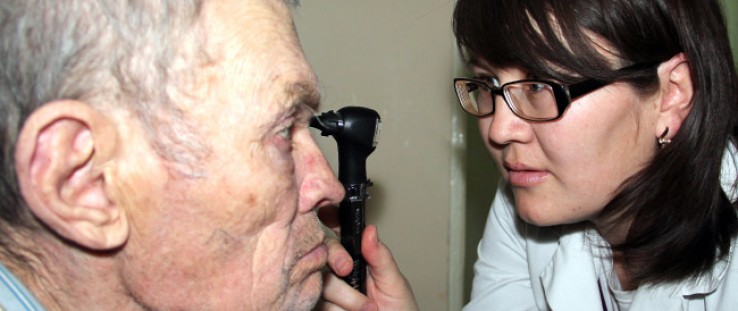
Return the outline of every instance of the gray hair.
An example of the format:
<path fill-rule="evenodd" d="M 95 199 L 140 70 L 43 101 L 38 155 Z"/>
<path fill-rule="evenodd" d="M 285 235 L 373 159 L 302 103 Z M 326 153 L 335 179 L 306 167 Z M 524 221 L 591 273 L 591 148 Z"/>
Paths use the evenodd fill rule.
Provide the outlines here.
<path fill-rule="evenodd" d="M 187 176 L 196 176 L 195 161 L 209 154 L 206 145 L 189 124 L 182 111 L 172 104 L 172 98 L 186 98 L 188 89 L 194 82 L 194 70 L 210 61 L 201 46 L 205 36 L 197 26 L 204 0 L 2 0 L 0 4 L 0 147 L 0 252 L 10 252 L 6 225 L 31 229 L 39 227 L 21 197 L 14 167 L 14 148 L 20 128 L 28 116 L 39 106 L 57 99 L 70 99 L 84 101 L 102 109 L 118 105 L 131 111 L 146 129 L 149 140 L 159 155 L 169 162 L 183 164 L 190 171 L 178 171 Z M 284 0 L 289 6 L 299 6 L 300 0 Z"/>
<path fill-rule="evenodd" d="M 202 34 L 196 28 L 202 5 L 201 0 L 124 0 L 3 0 L 0 4 L 0 147 L 0 236 L 4 223 L 32 227 L 32 217 L 20 196 L 14 165 L 14 148 L 19 131 L 26 118 L 39 106 L 57 99 L 81 100 L 101 108 L 119 104 L 133 112 L 147 129 L 150 141 L 164 158 L 179 162 L 185 162 L 198 154 L 201 146 L 198 141 L 186 135 L 188 126 L 181 113 L 170 102 L 173 93 L 178 93 L 181 84 L 204 58 L 197 39 Z M 168 122 L 158 122 L 164 114 Z M 0 245 L 9 242 L 0 237 Z"/>

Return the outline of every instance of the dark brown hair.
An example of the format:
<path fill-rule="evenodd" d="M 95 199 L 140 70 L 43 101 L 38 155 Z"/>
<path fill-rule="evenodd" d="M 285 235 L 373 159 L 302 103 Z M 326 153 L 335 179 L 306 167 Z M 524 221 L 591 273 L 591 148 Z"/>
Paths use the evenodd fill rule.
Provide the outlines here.
<path fill-rule="evenodd" d="M 664 61 L 683 51 L 689 60 L 694 90 L 691 111 L 669 145 L 660 151 L 646 168 L 623 183 L 615 198 L 604 208 L 603 215 L 614 217 L 618 223 L 631 223 L 626 240 L 612 249 L 622 252 L 631 275 L 638 284 L 665 282 L 686 279 L 708 271 L 716 261 L 729 253 L 731 240 L 738 231 L 737 211 L 720 186 L 721 160 L 727 144 L 735 139 L 732 131 L 737 122 L 738 84 L 724 21 L 719 4 L 712 0 L 458 0 L 454 15 L 454 29 L 459 47 L 466 58 L 476 58 L 499 67 L 519 66 L 535 76 L 557 79 L 566 83 L 573 83 L 586 78 L 594 78 L 606 81 L 622 80 L 628 82 L 641 93 L 652 93 L 659 80 L 655 70 L 624 77 L 615 69 L 629 64 Z M 614 64 L 598 51 L 591 34 L 607 42 L 619 63 Z"/>

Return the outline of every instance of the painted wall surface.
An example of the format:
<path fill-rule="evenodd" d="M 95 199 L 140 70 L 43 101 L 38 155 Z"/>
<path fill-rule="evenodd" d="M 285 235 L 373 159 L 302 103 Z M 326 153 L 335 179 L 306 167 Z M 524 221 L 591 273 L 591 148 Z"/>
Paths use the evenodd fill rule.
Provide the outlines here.
<path fill-rule="evenodd" d="M 391 247 L 402 270 L 412 285 L 422 310 L 454 310 L 449 305 L 450 209 L 451 204 L 452 116 L 456 107 L 451 81 L 455 48 L 451 31 L 452 0 L 383 0 L 361 1 L 326 0 L 321 1 L 303 1 L 302 6 L 293 11 L 297 29 L 306 55 L 320 80 L 323 98 L 321 111 L 332 110 L 351 105 L 365 106 L 378 111 L 382 119 L 382 129 L 377 149 L 367 160 L 368 177 L 375 183 L 369 191 L 373 197 L 367 202 L 367 222 L 378 224 L 381 239 Z M 332 138 L 323 138 L 315 131 L 314 135 L 333 168 L 337 172 L 336 147 Z M 452 290 L 462 287 L 459 280 Z"/>
<path fill-rule="evenodd" d="M 734 62 L 738 63 L 738 1 L 734 0 L 721 0 L 727 23 L 729 33 L 730 41 L 733 50 Z"/>

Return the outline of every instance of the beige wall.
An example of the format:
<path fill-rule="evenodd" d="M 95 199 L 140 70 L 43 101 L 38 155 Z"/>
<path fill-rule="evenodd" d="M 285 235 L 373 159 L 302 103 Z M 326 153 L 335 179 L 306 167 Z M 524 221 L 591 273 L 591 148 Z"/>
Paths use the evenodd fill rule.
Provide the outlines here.
<path fill-rule="evenodd" d="M 451 184 L 453 179 L 459 180 L 458 157 L 452 146 L 460 141 L 453 135 L 454 117 L 458 113 L 450 79 L 453 75 L 455 51 L 451 29 L 452 1 L 408 0 L 378 0 L 364 1 L 325 0 L 321 1 L 306 1 L 293 13 L 305 53 L 320 79 L 323 98 L 322 111 L 353 105 L 363 106 L 378 110 L 383 122 L 378 148 L 368 159 L 368 175 L 375 185 L 370 190 L 372 197 L 367 203 L 367 222 L 378 224 L 381 239 L 391 247 L 402 270 L 412 285 L 422 310 L 458 310 L 462 302 L 461 257 L 463 253 L 463 220 L 451 206 L 459 206 L 459 194 L 464 189 Z M 330 138 L 321 137 L 315 132 L 316 139 L 336 171 L 337 167 L 335 142 Z"/>

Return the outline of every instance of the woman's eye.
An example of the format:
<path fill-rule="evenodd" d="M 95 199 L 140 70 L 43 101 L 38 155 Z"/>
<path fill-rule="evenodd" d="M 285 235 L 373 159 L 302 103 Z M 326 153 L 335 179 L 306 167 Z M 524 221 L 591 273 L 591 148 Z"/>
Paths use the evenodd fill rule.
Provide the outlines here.
<path fill-rule="evenodd" d="M 490 76 L 486 75 L 480 75 L 476 77 L 478 79 L 487 82 L 496 87 L 499 87 L 500 85 L 500 84 L 499 80 L 495 77 Z"/>
<path fill-rule="evenodd" d="M 537 93 L 544 90 L 546 87 L 546 85 L 545 84 L 537 83 L 532 83 L 534 84 L 530 84 L 530 92 L 533 93 Z"/>

